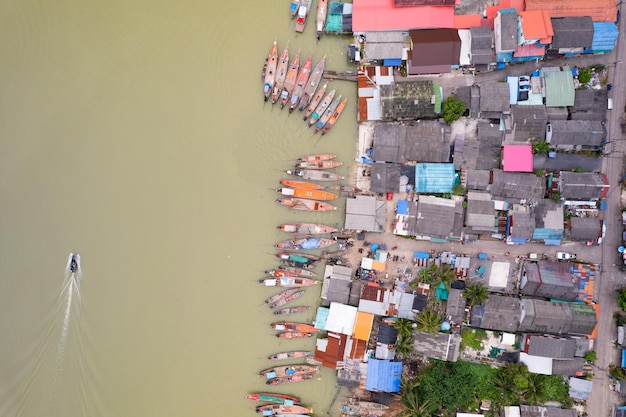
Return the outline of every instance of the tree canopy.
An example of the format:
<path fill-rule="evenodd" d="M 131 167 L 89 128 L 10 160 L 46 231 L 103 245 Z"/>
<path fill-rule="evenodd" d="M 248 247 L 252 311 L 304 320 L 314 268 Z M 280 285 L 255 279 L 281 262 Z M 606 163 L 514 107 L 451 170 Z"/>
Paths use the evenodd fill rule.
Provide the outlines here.
<path fill-rule="evenodd" d="M 459 119 L 466 111 L 466 107 L 462 100 L 452 96 L 450 96 L 444 101 L 442 106 L 443 110 L 443 117 L 445 121 L 449 124 Z"/>

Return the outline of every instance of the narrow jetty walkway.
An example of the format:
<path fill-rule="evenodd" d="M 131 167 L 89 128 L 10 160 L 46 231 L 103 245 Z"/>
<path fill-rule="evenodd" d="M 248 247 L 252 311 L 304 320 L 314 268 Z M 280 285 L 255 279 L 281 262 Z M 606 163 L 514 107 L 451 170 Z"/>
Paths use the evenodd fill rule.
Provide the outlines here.
<path fill-rule="evenodd" d="M 358 75 L 356 71 L 327 71 L 325 70 L 323 74 L 323 78 L 330 80 L 338 80 L 351 81 L 356 82 Z"/>

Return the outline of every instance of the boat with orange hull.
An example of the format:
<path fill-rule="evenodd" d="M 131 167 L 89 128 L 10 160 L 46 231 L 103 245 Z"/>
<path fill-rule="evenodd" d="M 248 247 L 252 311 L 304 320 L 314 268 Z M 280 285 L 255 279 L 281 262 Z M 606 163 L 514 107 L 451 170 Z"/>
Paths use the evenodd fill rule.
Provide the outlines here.
<path fill-rule="evenodd" d="M 336 168 L 343 165 L 343 162 L 332 160 L 324 160 L 322 161 L 316 161 L 310 162 L 302 161 L 298 162 L 295 166 L 296 168 L 305 169 L 329 169 Z"/>
<path fill-rule="evenodd" d="M 315 162 L 328 161 L 336 158 L 338 156 L 335 154 L 313 154 L 311 155 L 306 155 L 298 158 L 299 163 L 300 162 L 311 162 L 311 163 Z"/>
<path fill-rule="evenodd" d="M 321 201 L 304 199 L 302 198 L 283 198 L 275 200 L 277 203 L 283 206 L 293 210 L 312 211 L 332 211 L 337 210 L 337 207 L 327 203 Z"/>
<path fill-rule="evenodd" d="M 265 272 L 268 276 L 275 277 L 299 277 L 296 273 L 279 269 L 269 269 L 271 270 L 266 270 Z"/>
<path fill-rule="evenodd" d="M 299 50 L 289 67 L 287 72 L 283 89 L 280 96 L 280 107 L 281 109 L 288 103 L 290 96 L 295 88 L 297 76 L 299 71 L 300 50 Z"/>
<path fill-rule="evenodd" d="M 342 96 L 340 95 L 335 98 L 331 104 L 324 113 L 319 119 L 315 125 L 315 133 L 322 129 L 326 123 L 334 113 L 337 108 L 342 101 Z"/>
<path fill-rule="evenodd" d="M 316 30 L 317 38 L 319 41 L 322 35 L 323 35 L 327 17 L 328 10 L 327 7 L 327 0 L 318 0 L 318 7 L 316 19 Z"/>
<path fill-rule="evenodd" d="M 279 331 L 289 331 L 302 332 L 315 333 L 320 331 L 312 325 L 304 323 L 293 322 L 285 321 L 276 322 L 271 324 L 272 328 Z"/>
<path fill-rule="evenodd" d="M 306 169 L 299 169 L 295 169 L 286 171 L 287 174 L 303 178 L 303 179 L 317 181 L 336 181 L 343 180 L 344 177 L 336 173 L 326 171 L 322 170 Z"/>
<path fill-rule="evenodd" d="M 300 399 L 297 397 L 283 394 L 275 393 L 255 393 L 249 394 L 245 396 L 246 399 L 254 401 L 281 404 L 291 405 L 300 403 Z"/>
<path fill-rule="evenodd" d="M 295 289 L 289 289 L 285 290 L 273 295 L 265 300 L 266 304 L 271 304 L 282 299 L 287 297 L 299 291 L 300 290 L 293 288 Z"/>
<path fill-rule="evenodd" d="M 316 238 L 310 237 L 309 238 L 293 239 L 280 242 L 275 245 L 276 248 L 290 251 L 307 250 L 326 248 L 338 242 L 333 239 Z"/>
<path fill-rule="evenodd" d="M 345 98 L 338 106 L 334 113 L 332 115 L 324 126 L 321 134 L 322 136 L 328 132 L 334 125 L 337 121 L 345 107 L 347 102 L 347 98 Z"/>
<path fill-rule="evenodd" d="M 289 307 L 278 310 L 274 312 L 274 315 L 286 315 L 302 313 L 308 311 L 312 307 L 308 306 L 297 306 L 293 307 Z"/>
<path fill-rule="evenodd" d="M 338 229 L 334 227 L 322 224 L 316 223 L 285 223 L 277 226 L 278 229 L 288 233 L 301 234 L 326 234 L 336 232 Z"/>
<path fill-rule="evenodd" d="M 279 377 L 268 379 L 266 382 L 267 385 L 279 385 L 296 383 L 304 381 L 316 379 L 315 374 L 298 374 L 296 375 L 283 377 Z"/>
<path fill-rule="evenodd" d="M 279 294 L 285 293 L 286 291 L 295 290 L 295 292 L 291 292 L 287 295 L 284 295 L 275 301 L 268 303 L 271 309 L 277 308 L 289 303 L 304 295 L 305 291 L 297 287 L 291 288 L 280 293 Z"/>
<path fill-rule="evenodd" d="M 326 92 L 328 86 L 328 82 L 327 82 L 319 88 L 309 103 L 302 120 L 306 121 L 309 117 L 315 110 L 322 100 Z"/>
<path fill-rule="evenodd" d="M 259 372 L 259 376 L 270 378 L 276 377 L 291 376 L 301 374 L 311 374 L 315 373 L 319 371 L 319 366 L 313 365 L 300 364 L 298 365 L 293 365 L 277 366 L 266 369 Z"/>
<path fill-rule="evenodd" d="M 288 288 L 305 287 L 314 285 L 318 284 L 318 281 L 314 279 L 303 277 L 268 277 L 259 280 L 259 283 L 265 286 L 276 287 Z"/>
<path fill-rule="evenodd" d="M 324 190 L 306 189 L 286 187 L 276 189 L 276 191 L 285 196 L 290 197 L 319 200 L 325 201 L 332 200 L 339 198 L 339 196 Z"/>
<path fill-rule="evenodd" d="M 325 187 L 321 185 L 306 181 L 286 179 L 280 181 L 281 185 L 283 185 L 287 187 L 303 189 L 308 189 L 323 190 Z"/>
<path fill-rule="evenodd" d="M 323 75 L 325 64 L 326 58 L 326 54 L 314 68 L 303 91 L 302 97 L 298 105 L 298 110 L 303 111 L 309 103 L 312 98 L 315 94 L 315 92 L 318 87 Z"/>
<path fill-rule="evenodd" d="M 270 415 L 285 415 L 289 414 L 291 415 L 295 414 L 304 415 L 311 413 L 312 411 L 311 409 L 298 405 L 279 405 L 277 404 L 273 405 L 268 405 L 260 406 L 256 408 L 256 412 L 265 416 Z"/>
<path fill-rule="evenodd" d="M 265 74 L 264 85 L 264 100 L 267 101 L 270 97 L 272 93 L 276 78 L 276 72 L 278 60 L 278 56 L 277 41 L 275 40 L 269 53 L 268 58 Z"/>
<path fill-rule="evenodd" d="M 307 351 L 288 351 L 286 352 L 281 352 L 270 355 L 268 357 L 269 360 L 279 360 L 298 359 L 305 358 L 311 356 L 311 352 Z"/>
<path fill-rule="evenodd" d="M 279 332 L 276 336 L 276 337 L 284 339 L 296 339 L 309 338 L 313 336 L 313 333 L 309 332 L 284 331 L 286 332 Z"/>
<path fill-rule="evenodd" d="M 328 93 L 316 108 L 310 116 L 308 127 L 314 125 L 325 112 L 333 101 L 334 97 L 336 93 L 336 89 L 333 89 Z"/>
<path fill-rule="evenodd" d="M 289 41 L 287 44 L 281 55 L 277 65 L 276 76 L 271 98 L 272 104 L 275 104 L 279 99 L 284 86 L 286 80 L 286 76 L 289 68 L 289 51 L 288 53 Z"/>
<path fill-rule="evenodd" d="M 308 82 L 311 70 L 312 62 L 312 54 L 310 54 L 302 65 L 296 79 L 296 83 L 290 98 L 289 101 L 289 112 L 291 113 L 297 106 L 301 98 L 305 88 Z"/>

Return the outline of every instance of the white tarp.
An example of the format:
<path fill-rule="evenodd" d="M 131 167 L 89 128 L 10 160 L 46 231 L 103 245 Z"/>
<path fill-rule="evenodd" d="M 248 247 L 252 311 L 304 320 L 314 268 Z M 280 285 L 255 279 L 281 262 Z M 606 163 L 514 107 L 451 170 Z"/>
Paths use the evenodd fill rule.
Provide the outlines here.
<path fill-rule="evenodd" d="M 326 323 L 325 330 L 329 332 L 334 332 L 351 336 L 353 333 L 354 328 L 358 311 L 356 307 L 335 302 L 331 302 L 328 317 Z"/>

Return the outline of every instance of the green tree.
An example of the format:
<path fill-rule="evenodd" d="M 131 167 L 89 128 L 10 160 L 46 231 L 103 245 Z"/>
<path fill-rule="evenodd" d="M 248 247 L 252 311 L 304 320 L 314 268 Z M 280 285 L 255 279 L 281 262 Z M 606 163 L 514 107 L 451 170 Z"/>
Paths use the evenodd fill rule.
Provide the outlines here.
<path fill-rule="evenodd" d="M 465 187 L 461 184 L 456 183 L 453 185 L 452 192 L 453 195 L 462 196 L 466 195 L 467 191 L 466 187 Z"/>
<path fill-rule="evenodd" d="M 436 265 L 433 263 L 428 266 L 428 267 L 420 269 L 418 272 L 417 277 L 419 281 L 424 283 L 431 284 L 434 282 L 433 279 L 433 274 L 436 269 Z"/>
<path fill-rule="evenodd" d="M 585 84 L 591 81 L 592 75 L 591 71 L 587 68 L 579 68 L 578 80 L 581 84 Z"/>
<path fill-rule="evenodd" d="M 401 412 L 400 417 L 429 417 L 433 414 L 430 412 L 431 406 L 430 402 L 427 400 L 423 401 L 420 399 L 420 395 L 417 389 L 418 385 L 414 385 L 408 390 L 404 391 L 401 398 L 401 402 L 405 409 Z"/>
<path fill-rule="evenodd" d="M 404 318 L 399 318 L 393 323 L 393 327 L 398 331 L 399 338 L 411 336 L 413 331 L 413 327 L 414 321 Z"/>
<path fill-rule="evenodd" d="M 417 331 L 428 332 L 433 335 L 439 330 L 441 322 L 441 318 L 439 314 L 434 310 L 430 308 L 424 308 L 416 317 Z"/>
<path fill-rule="evenodd" d="M 481 282 L 473 281 L 468 284 L 463 292 L 463 296 L 466 298 L 468 305 L 473 306 L 483 304 L 489 297 L 489 291 Z"/>
<path fill-rule="evenodd" d="M 539 168 L 535 168 L 537 169 L 534 169 L 534 174 L 538 177 L 543 177 L 544 175 L 544 170 Z"/>
<path fill-rule="evenodd" d="M 618 305 L 621 309 L 626 311 L 626 288 L 621 290 L 620 290 L 617 297 L 617 301 Z"/>
<path fill-rule="evenodd" d="M 400 357 L 405 358 L 409 357 L 413 349 L 413 340 L 412 336 L 400 336 L 397 340 L 393 348 L 394 350 Z"/>
<path fill-rule="evenodd" d="M 545 396 L 544 380 L 537 377 L 540 375 L 534 374 L 529 374 L 526 379 L 526 384 L 521 390 L 522 398 L 528 403 L 532 405 L 542 402 Z"/>
<path fill-rule="evenodd" d="M 540 154 L 547 155 L 550 150 L 550 144 L 544 140 L 533 140 L 532 142 L 531 140 L 532 148 L 532 153 L 535 154 Z"/>
<path fill-rule="evenodd" d="M 449 96 L 443 103 L 443 117 L 445 121 L 449 124 L 459 119 L 466 111 L 466 107 L 462 100 L 455 97 Z"/>
<path fill-rule="evenodd" d="M 579 166 L 579 167 L 574 168 L 574 170 L 573 171 L 577 173 L 584 173 L 585 171 L 585 169 L 584 168 Z"/>
<path fill-rule="evenodd" d="M 596 359 L 597 361 L 597 353 L 594 351 L 587 351 L 584 355 L 584 359 L 589 362 L 594 362 Z"/>
<path fill-rule="evenodd" d="M 555 193 L 550 193 L 548 196 L 549 199 L 555 202 L 558 202 L 561 198 L 561 194 L 558 192 L 553 192 Z"/>
<path fill-rule="evenodd" d="M 450 265 L 446 264 L 441 264 L 434 269 L 433 274 L 433 280 L 436 282 L 443 282 L 445 286 L 449 289 L 451 284 L 455 281 L 456 277 L 455 271 Z"/>

